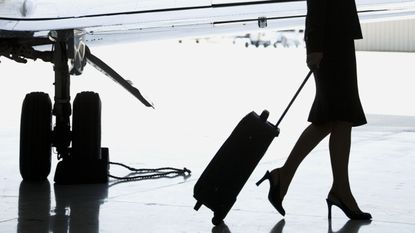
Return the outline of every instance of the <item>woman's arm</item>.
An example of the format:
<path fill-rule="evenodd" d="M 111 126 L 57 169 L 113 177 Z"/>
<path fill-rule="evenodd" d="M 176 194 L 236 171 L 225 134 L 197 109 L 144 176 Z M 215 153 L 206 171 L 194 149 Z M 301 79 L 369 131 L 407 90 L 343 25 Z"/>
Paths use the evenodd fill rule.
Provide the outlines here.
<path fill-rule="evenodd" d="M 305 39 L 307 50 L 307 59 L 306 61 L 308 66 L 311 70 L 315 70 L 319 68 L 320 63 L 323 57 L 323 50 L 325 34 L 325 30 L 327 13 L 327 0 L 307 0 L 307 11 L 306 22 Z"/>
<path fill-rule="evenodd" d="M 307 50 L 307 53 L 319 52 L 323 52 L 325 30 L 327 13 L 327 0 L 307 0 L 307 10 L 306 23 L 305 38 Z"/>

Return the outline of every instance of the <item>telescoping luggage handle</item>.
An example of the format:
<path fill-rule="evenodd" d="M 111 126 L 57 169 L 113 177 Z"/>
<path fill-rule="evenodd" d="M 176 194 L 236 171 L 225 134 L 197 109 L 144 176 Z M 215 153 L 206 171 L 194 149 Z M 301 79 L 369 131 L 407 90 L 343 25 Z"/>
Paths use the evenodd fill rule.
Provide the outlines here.
<path fill-rule="evenodd" d="M 279 125 L 287 113 L 291 106 L 292 105 L 299 94 L 310 77 L 313 72 L 311 69 L 309 72 L 302 83 L 292 99 L 291 100 L 287 107 L 276 124 L 275 126 L 277 129 Z"/>

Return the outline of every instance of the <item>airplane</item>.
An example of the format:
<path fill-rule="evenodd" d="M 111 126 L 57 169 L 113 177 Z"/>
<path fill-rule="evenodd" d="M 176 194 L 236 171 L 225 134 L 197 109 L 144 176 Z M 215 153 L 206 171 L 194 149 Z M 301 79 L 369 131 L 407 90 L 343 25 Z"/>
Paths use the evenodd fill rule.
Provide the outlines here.
<path fill-rule="evenodd" d="M 58 1 L 44 0 L 1 0 L 0 5 L 0 56 L 25 64 L 28 59 L 53 63 L 55 78 L 55 93 L 53 105 L 48 93 L 34 92 L 27 94 L 22 106 L 20 140 L 20 172 L 23 180 L 36 182 L 45 180 L 50 173 L 51 165 L 51 148 L 56 148 L 59 161 L 55 175 L 55 182 L 60 184 L 101 183 L 108 181 L 108 148 L 101 148 L 101 103 L 98 93 L 90 92 L 78 93 L 71 105 L 70 88 L 70 77 L 82 75 L 83 68 L 89 63 L 122 86 L 147 107 L 153 107 L 152 103 L 143 97 L 140 91 L 103 61 L 91 52 L 90 47 L 102 44 L 111 44 L 130 41 L 143 41 L 191 37 L 207 37 L 216 35 L 239 34 L 263 30 L 272 31 L 303 27 L 307 8 L 305 0 L 143 0 L 96 1 L 66 0 Z M 356 0 L 361 23 L 415 18 L 415 0 Z"/>

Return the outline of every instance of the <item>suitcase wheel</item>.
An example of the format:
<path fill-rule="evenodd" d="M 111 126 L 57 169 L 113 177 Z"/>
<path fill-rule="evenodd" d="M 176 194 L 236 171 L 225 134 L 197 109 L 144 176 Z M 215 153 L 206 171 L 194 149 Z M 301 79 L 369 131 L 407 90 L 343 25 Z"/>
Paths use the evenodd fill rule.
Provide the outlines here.
<path fill-rule="evenodd" d="M 200 209 L 202 205 L 202 203 L 198 201 L 197 202 L 195 206 L 194 205 L 194 210 L 198 211 Z"/>

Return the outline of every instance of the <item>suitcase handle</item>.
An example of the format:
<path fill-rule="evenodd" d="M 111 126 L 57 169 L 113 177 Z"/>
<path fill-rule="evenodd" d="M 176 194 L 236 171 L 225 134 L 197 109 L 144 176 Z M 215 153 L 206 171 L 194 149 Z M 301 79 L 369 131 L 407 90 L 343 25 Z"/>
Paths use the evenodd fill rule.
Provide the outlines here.
<path fill-rule="evenodd" d="M 291 100 L 287 107 L 278 121 L 275 126 L 277 128 L 287 113 L 293 103 L 303 88 L 306 83 L 313 72 L 314 71 L 310 70 L 302 83 L 292 99 Z"/>

